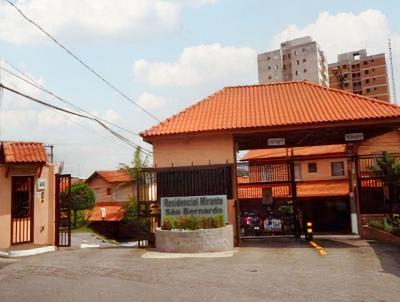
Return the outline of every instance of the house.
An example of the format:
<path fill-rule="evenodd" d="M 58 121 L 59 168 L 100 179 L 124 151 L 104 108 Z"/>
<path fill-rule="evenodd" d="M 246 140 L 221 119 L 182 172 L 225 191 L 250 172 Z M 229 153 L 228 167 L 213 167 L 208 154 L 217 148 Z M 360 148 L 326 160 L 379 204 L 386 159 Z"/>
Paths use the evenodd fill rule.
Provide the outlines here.
<path fill-rule="evenodd" d="M 229 223 L 236 227 L 237 221 L 238 184 L 236 176 L 240 172 L 236 157 L 237 152 L 257 149 L 302 147 L 328 145 L 344 145 L 351 153 L 350 168 L 346 169 L 345 163 L 335 165 L 336 171 L 355 171 L 357 160 L 357 154 L 362 148 L 357 149 L 360 143 L 400 128 L 400 107 L 386 102 L 339 90 L 321 86 L 305 81 L 283 82 L 282 83 L 226 87 L 141 133 L 145 142 L 153 145 L 153 171 L 149 171 L 148 175 L 156 174 L 157 195 L 149 201 L 138 195 L 138 203 L 143 204 L 159 205 L 161 197 L 171 196 L 226 195 L 228 200 L 227 210 Z M 268 181 L 288 185 L 294 182 L 293 173 L 289 173 L 294 167 L 294 160 L 284 163 L 275 165 Z M 352 221 L 352 230 L 357 233 L 357 228 L 360 224 L 360 207 L 363 203 L 362 194 L 357 194 L 360 183 L 352 181 L 350 199 L 350 206 Z M 180 185 L 185 180 L 185 186 Z"/>
<path fill-rule="evenodd" d="M 0 248 L 8 248 L 15 245 L 24 244 L 50 245 L 54 244 L 55 234 L 55 169 L 53 164 L 49 163 L 45 148 L 42 143 L 34 142 L 22 142 L 0 141 Z"/>
<path fill-rule="evenodd" d="M 96 171 L 90 176 L 85 181 L 93 191 L 95 195 L 95 206 L 89 218 L 93 226 L 99 225 L 99 222 L 107 222 L 107 231 L 113 233 L 117 232 L 118 224 L 124 217 L 125 208 L 131 198 L 136 196 L 136 191 L 137 189 L 136 184 L 132 177 L 125 171 L 121 170 L 115 170 L 107 171 L 101 170 L 103 171 Z M 100 226 L 99 230 L 103 231 L 103 226 Z M 105 215 L 105 217 L 102 216 L 102 210 Z"/>

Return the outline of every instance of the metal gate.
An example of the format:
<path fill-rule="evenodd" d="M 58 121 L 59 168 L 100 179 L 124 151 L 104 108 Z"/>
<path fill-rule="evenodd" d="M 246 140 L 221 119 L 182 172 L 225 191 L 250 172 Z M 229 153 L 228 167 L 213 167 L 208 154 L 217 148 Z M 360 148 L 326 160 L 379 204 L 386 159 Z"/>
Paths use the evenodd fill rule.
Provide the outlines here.
<path fill-rule="evenodd" d="M 293 161 L 275 161 L 273 162 L 242 162 L 237 164 L 238 186 L 238 215 L 238 221 L 241 239 L 262 238 L 273 236 L 282 236 L 299 237 L 300 227 L 297 199 L 295 176 L 295 167 Z"/>
<path fill-rule="evenodd" d="M 70 213 L 71 211 L 70 206 L 71 192 L 70 194 L 71 182 L 71 175 L 67 174 L 56 174 L 55 185 L 55 245 L 58 247 L 67 247 L 71 245 L 71 217 Z"/>
<path fill-rule="evenodd" d="M 197 166 L 166 168 L 147 168 L 140 171 L 137 181 L 138 211 L 140 216 L 149 219 L 151 232 L 155 232 L 156 227 L 160 225 L 160 197 L 198 196 L 211 195 L 226 195 L 228 199 L 233 199 L 233 175 L 232 173 L 233 165 L 227 164 L 219 165 Z"/>
<path fill-rule="evenodd" d="M 357 157 L 357 179 L 359 191 L 359 210 L 361 214 L 378 214 L 399 212 L 400 208 L 400 179 L 396 171 L 393 170 L 392 161 L 395 162 L 400 160 L 400 154 L 376 154 L 374 155 L 363 155 Z"/>
<path fill-rule="evenodd" d="M 33 196 L 34 188 L 34 176 L 12 176 L 12 200 L 11 223 L 11 245 L 29 243 L 33 242 L 34 208 L 33 205 L 34 194 Z"/>

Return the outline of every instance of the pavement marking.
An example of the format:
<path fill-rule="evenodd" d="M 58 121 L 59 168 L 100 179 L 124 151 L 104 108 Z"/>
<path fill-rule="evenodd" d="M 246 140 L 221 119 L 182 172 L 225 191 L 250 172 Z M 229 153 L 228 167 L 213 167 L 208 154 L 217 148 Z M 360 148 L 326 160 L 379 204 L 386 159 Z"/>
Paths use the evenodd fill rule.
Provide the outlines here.
<path fill-rule="evenodd" d="M 309 244 L 316 249 L 321 256 L 326 256 L 327 254 L 327 253 L 323 248 L 313 241 L 309 241 Z"/>

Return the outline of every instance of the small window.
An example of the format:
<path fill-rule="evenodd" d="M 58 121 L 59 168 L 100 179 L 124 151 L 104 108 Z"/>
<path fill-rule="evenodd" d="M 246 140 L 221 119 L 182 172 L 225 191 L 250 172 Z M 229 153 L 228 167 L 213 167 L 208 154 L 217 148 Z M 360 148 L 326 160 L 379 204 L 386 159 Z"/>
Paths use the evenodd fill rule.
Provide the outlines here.
<path fill-rule="evenodd" d="M 331 170 L 332 176 L 344 176 L 344 162 L 342 161 L 338 161 L 340 162 L 331 162 Z"/>
<path fill-rule="evenodd" d="M 294 55 L 297 55 L 297 51 L 295 49 L 294 51 Z"/>
<path fill-rule="evenodd" d="M 107 188 L 107 195 L 111 195 L 112 191 L 111 188 Z"/>
<path fill-rule="evenodd" d="M 375 69 L 373 67 L 372 72 L 375 72 Z"/>
<path fill-rule="evenodd" d="M 374 87 L 374 91 L 378 90 L 376 89 L 378 88 Z"/>
<path fill-rule="evenodd" d="M 366 65 L 369 63 L 366 61 L 364 61 L 363 64 Z"/>
<path fill-rule="evenodd" d="M 302 48 L 302 51 L 305 52 L 307 50 L 304 48 Z"/>
<path fill-rule="evenodd" d="M 367 83 L 370 83 L 370 81 L 371 80 L 367 79 L 366 78 L 365 83 L 369 84 Z"/>
<path fill-rule="evenodd" d="M 365 74 L 369 74 L 369 70 L 365 70 Z"/>
<path fill-rule="evenodd" d="M 371 62 L 374 62 L 374 59 L 372 59 Z"/>
<path fill-rule="evenodd" d="M 375 79 L 377 78 L 373 78 L 373 81 L 377 80 Z"/>
<path fill-rule="evenodd" d="M 306 59 L 303 59 L 303 63 L 307 62 L 306 61 Z"/>
<path fill-rule="evenodd" d="M 268 79 L 271 79 L 271 76 L 269 76 Z"/>
<path fill-rule="evenodd" d="M 283 70 L 286 70 L 286 65 L 283 65 Z"/>
<path fill-rule="evenodd" d="M 348 87 L 348 83 L 344 83 L 344 87 Z"/>
<path fill-rule="evenodd" d="M 295 73 L 296 77 L 298 75 L 298 71 L 296 69 Z"/>
<path fill-rule="evenodd" d="M 343 65 L 342 68 L 343 69 L 347 69 L 347 65 Z"/>
<path fill-rule="evenodd" d="M 279 66 L 277 65 L 276 64 L 274 69 L 277 70 L 278 70 Z"/>
<path fill-rule="evenodd" d="M 270 70 L 271 68 L 271 66 L 268 66 L 267 69 Z"/>
<path fill-rule="evenodd" d="M 317 164 L 315 163 L 308 163 L 308 172 L 311 173 L 316 173 L 317 171 Z"/>
<path fill-rule="evenodd" d="M 298 66 L 300 63 L 300 61 L 299 60 L 296 61 L 297 63 Z"/>
<path fill-rule="evenodd" d="M 369 93 L 370 91 L 369 87 L 367 90 L 366 88 L 366 92 Z"/>
<path fill-rule="evenodd" d="M 267 60 L 270 60 L 270 57 L 268 55 Z"/>
<path fill-rule="evenodd" d="M 307 71 L 307 69 L 304 69 L 303 72 L 306 73 Z"/>

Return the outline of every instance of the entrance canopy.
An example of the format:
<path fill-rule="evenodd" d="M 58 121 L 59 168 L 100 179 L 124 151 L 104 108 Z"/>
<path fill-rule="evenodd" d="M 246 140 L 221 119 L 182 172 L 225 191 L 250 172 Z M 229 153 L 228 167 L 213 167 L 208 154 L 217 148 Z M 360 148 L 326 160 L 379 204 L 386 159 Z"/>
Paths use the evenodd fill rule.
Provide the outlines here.
<path fill-rule="evenodd" d="M 305 81 L 258 85 L 227 87 L 153 127 L 141 133 L 144 140 L 150 143 L 158 137 L 187 135 L 226 134 L 232 134 L 239 150 L 317 145 L 340 144 L 359 139 L 367 139 L 382 134 L 400 126 L 400 107 L 383 101 L 335 89 L 324 87 Z"/>

